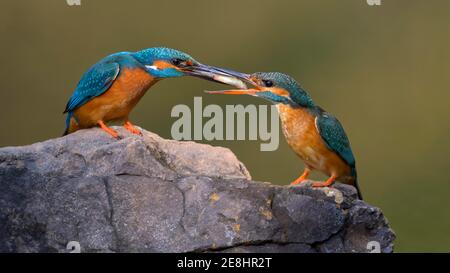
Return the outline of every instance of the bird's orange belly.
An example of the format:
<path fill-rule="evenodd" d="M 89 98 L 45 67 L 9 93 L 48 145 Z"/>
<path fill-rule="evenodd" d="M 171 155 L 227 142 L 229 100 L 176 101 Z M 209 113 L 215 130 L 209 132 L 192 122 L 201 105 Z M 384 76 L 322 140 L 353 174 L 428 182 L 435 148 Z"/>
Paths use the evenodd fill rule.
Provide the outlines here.
<path fill-rule="evenodd" d="M 127 119 L 130 112 L 149 88 L 157 81 L 146 72 L 140 69 L 123 69 L 110 88 L 100 96 L 94 98 L 74 111 L 74 115 L 78 124 L 82 128 L 87 128 L 96 125 L 99 120 L 106 121 L 104 122 Z"/>
<path fill-rule="evenodd" d="M 299 108 L 294 109 L 289 106 L 283 105 L 279 107 L 280 117 L 282 121 L 284 134 L 288 143 L 294 151 L 304 162 L 309 168 L 318 170 L 329 176 L 345 177 L 350 175 L 351 171 L 350 166 L 334 152 L 328 148 L 316 128 L 315 123 L 315 118 L 307 110 Z"/>

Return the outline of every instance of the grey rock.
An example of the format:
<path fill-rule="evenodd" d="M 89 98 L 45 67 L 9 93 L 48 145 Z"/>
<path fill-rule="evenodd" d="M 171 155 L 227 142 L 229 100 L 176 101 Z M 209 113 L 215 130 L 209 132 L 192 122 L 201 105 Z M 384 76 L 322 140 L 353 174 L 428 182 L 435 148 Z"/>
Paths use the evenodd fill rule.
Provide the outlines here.
<path fill-rule="evenodd" d="M 355 189 L 349 185 L 337 184 L 332 188 L 314 189 L 307 183 L 294 187 L 273 185 L 269 183 L 251 181 L 250 173 L 229 149 L 190 142 L 181 142 L 163 139 L 152 133 L 143 130 L 143 136 L 135 136 L 120 128 L 116 128 L 124 137 L 117 141 L 98 129 L 83 130 L 67 136 L 23 147 L 8 147 L 0 149 L 0 252 L 70 252 L 66 247 L 69 241 L 78 241 L 82 252 L 370 252 L 370 244 L 379 242 L 380 252 L 392 252 L 395 237 L 380 209 L 357 199 Z"/>

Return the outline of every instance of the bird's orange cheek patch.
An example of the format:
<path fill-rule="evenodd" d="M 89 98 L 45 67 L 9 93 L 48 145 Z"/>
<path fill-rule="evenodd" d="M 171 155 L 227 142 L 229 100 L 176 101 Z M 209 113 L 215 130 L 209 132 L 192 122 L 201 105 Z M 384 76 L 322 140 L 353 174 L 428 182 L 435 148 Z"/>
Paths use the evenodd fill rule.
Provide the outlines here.
<path fill-rule="evenodd" d="M 281 96 L 287 96 L 289 95 L 288 91 L 285 90 L 281 88 L 270 88 L 270 91 L 275 94 Z"/>
<path fill-rule="evenodd" d="M 153 66 L 157 66 L 156 67 L 161 70 L 169 68 L 173 68 L 178 70 L 179 69 L 175 66 L 165 61 L 161 60 L 157 60 L 153 62 Z"/>

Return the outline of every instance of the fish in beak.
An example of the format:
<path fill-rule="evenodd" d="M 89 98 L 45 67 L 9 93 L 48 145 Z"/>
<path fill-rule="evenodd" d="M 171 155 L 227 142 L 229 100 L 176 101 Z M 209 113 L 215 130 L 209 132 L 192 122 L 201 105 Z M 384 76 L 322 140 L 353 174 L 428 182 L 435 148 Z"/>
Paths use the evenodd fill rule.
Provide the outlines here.
<path fill-rule="evenodd" d="M 248 86 L 239 78 L 226 72 L 227 70 L 220 68 L 215 67 L 202 64 L 198 62 L 190 62 L 180 69 L 182 71 L 187 75 L 188 75 L 200 78 L 219 83 L 230 85 L 240 89 L 244 89 Z"/>
<path fill-rule="evenodd" d="M 219 94 L 242 95 L 255 95 L 259 92 L 263 92 L 256 81 L 252 77 L 252 75 L 238 72 L 221 68 L 217 68 L 219 72 L 224 74 L 219 77 L 219 79 L 225 78 L 226 80 L 234 83 L 241 82 L 239 86 L 235 84 L 229 84 L 231 85 L 239 89 L 220 90 L 214 91 L 205 91 L 206 93 L 211 94 Z M 249 87 L 246 85 L 253 86 L 253 88 L 247 88 Z M 223 84 L 227 82 L 222 81 Z"/>

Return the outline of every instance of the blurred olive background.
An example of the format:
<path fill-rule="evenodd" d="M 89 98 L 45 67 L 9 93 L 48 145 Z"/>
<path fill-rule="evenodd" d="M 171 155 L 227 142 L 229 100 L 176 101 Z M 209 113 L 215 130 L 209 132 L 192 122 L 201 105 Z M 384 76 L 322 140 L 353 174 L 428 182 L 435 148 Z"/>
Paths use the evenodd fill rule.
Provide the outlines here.
<path fill-rule="evenodd" d="M 280 71 L 292 75 L 309 91 L 316 102 L 339 118 L 346 128 L 356 156 L 360 182 L 366 201 L 383 209 L 397 235 L 396 252 L 423 252 L 450 251 L 450 181 L 449 177 L 450 131 L 450 49 L 450 1 L 382 0 L 382 6 L 368 6 L 365 0 L 243 0 L 141 1 L 81 0 L 82 6 L 68 6 L 65 0 L 2 0 L 0 4 L 0 146 L 23 145 L 60 136 L 64 128 L 63 110 L 82 73 L 94 63 L 112 52 L 133 51 L 154 46 L 168 46 L 188 52 L 202 62 L 246 72 L 261 71 Z M 224 88 L 220 85 L 193 78 L 182 78 L 162 81 L 151 89 L 134 110 L 132 121 L 169 139 L 171 126 L 175 119 L 170 117 L 171 108 L 177 104 L 193 105 L 193 96 L 203 96 L 203 104 L 263 104 L 267 102 L 252 97 L 218 96 L 205 95 L 201 90 Z M 279 150 L 272 152 L 259 152 L 259 141 L 216 141 L 209 144 L 230 147 L 249 169 L 254 179 L 286 185 L 300 174 L 303 166 L 281 137 Z"/>

